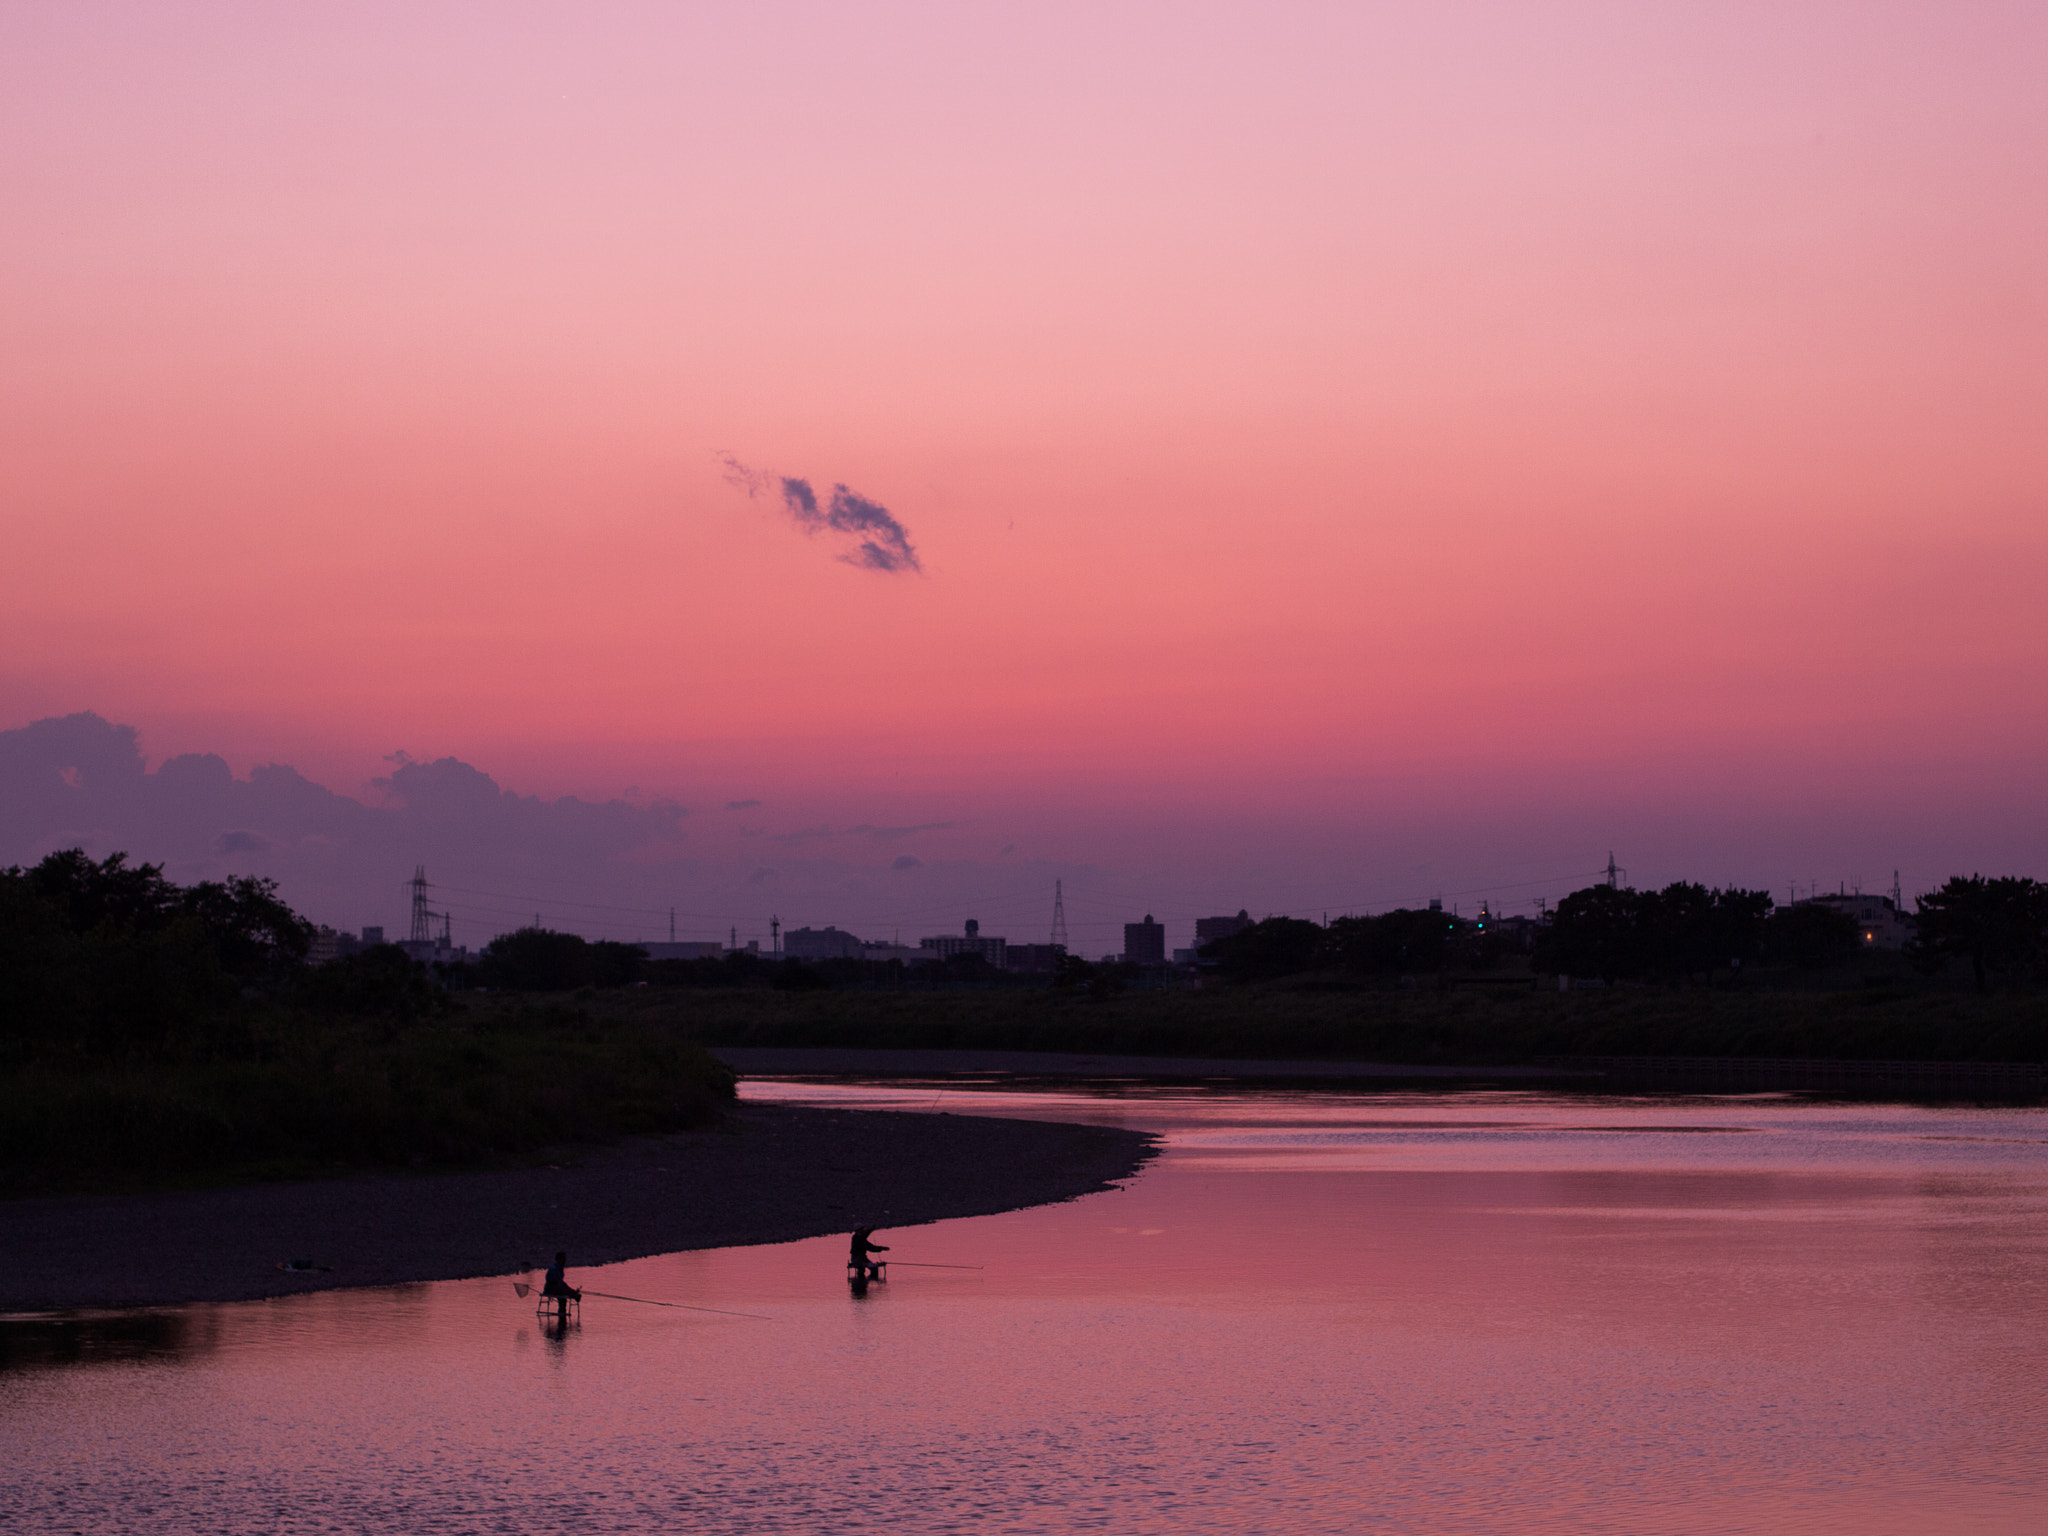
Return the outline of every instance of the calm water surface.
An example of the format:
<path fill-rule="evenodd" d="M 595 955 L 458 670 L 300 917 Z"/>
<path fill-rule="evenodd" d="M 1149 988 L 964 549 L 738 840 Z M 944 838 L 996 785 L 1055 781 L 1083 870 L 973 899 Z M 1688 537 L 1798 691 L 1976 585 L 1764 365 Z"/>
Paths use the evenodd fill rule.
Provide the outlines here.
<path fill-rule="evenodd" d="M 580 1327 L 551 1335 L 502 1278 L 0 1328 L 0 1528 L 27 1531 L 497 1532 L 733 1531 L 2043 1532 L 2048 1514 L 2048 1115 L 2038 1110 L 1814 1106 L 1765 1097 L 1670 1100 L 1258 1091 L 1106 1084 L 1047 1089 L 755 1082 L 750 1098 L 1101 1121 L 1163 1132 L 1169 1151 L 1126 1189 L 1050 1208 L 881 1233 L 898 1258 L 982 1264 L 982 1271 L 900 1270 L 856 1300 L 843 1284 L 843 1238 L 662 1257 L 572 1274 L 593 1288 L 773 1314 L 759 1323 L 591 1300 Z"/>

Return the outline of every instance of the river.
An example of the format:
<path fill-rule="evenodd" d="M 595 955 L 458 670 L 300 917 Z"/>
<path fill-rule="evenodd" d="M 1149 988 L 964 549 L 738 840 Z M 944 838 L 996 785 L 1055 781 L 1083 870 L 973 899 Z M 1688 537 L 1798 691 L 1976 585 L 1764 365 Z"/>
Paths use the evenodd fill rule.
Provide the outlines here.
<path fill-rule="evenodd" d="M 843 1281 L 844 1238 L 663 1256 L 571 1274 L 589 1288 L 769 1315 L 769 1322 L 589 1299 L 578 1327 L 547 1328 L 504 1279 L 321 1294 L 274 1302 L 0 1323 L 0 1527 L 28 1532 L 1208 1532 L 2037 1532 L 2048 1528 L 2048 1116 L 2036 1109 L 1810 1104 L 1781 1097 L 1597 1098 L 1511 1092 L 1374 1094 L 1108 1082 L 1055 1086 L 750 1081 L 750 1098 L 1096 1121 L 1161 1132 L 1166 1151 L 1122 1190 L 1034 1210 L 890 1231 L 886 1211 L 864 1212 L 898 1266 L 858 1298 Z"/>

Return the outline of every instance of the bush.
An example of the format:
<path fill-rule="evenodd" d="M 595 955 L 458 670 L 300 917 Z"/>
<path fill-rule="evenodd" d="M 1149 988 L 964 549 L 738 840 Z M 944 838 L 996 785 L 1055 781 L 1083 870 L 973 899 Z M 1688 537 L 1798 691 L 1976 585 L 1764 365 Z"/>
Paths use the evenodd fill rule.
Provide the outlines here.
<path fill-rule="evenodd" d="M 400 947 L 386 943 L 302 971 L 293 994 L 301 1005 L 319 1014 L 395 1020 L 404 1023 L 446 1014 L 453 1005 L 446 991 L 434 983 L 425 965 L 412 959 Z"/>

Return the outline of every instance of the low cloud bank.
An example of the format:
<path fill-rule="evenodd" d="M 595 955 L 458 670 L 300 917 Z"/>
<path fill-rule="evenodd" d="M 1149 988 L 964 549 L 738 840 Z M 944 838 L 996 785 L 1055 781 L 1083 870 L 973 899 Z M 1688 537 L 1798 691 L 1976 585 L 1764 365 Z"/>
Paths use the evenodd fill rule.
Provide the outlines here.
<path fill-rule="evenodd" d="M 620 868 L 672 862 L 683 857 L 683 806 L 524 796 L 505 791 L 486 773 L 453 757 L 424 762 L 397 753 L 391 773 L 374 781 L 389 803 L 377 806 L 333 792 L 281 764 L 257 766 L 242 780 L 215 754 L 181 754 L 148 771 L 135 729 L 84 712 L 0 732 L 0 864 L 27 863 L 62 847 L 81 846 L 97 857 L 123 850 L 184 882 L 250 873 L 277 878 L 286 897 L 316 919 L 349 926 L 396 923 L 407 911 L 403 880 L 422 862 L 446 878 L 518 891 L 568 889 L 602 900 L 591 888 Z M 451 899 L 471 943 L 532 920 L 534 913 Z"/>
<path fill-rule="evenodd" d="M 275 878 L 285 899 L 310 919 L 346 930 L 380 924 L 392 939 L 407 936 L 408 878 L 424 863 L 434 910 L 452 912 L 454 942 L 474 947 L 532 921 L 590 938 L 648 941 L 677 938 L 770 942 L 772 919 L 785 926 L 835 924 L 869 936 L 955 932 L 967 916 L 1037 935 L 1055 876 L 1077 877 L 1084 867 L 1003 868 L 900 851 L 905 839 L 942 837 L 956 822 L 822 824 L 779 835 L 772 867 L 736 843 L 749 831 L 721 812 L 688 843 L 689 816 L 680 804 L 534 797 L 507 791 L 485 771 L 452 756 L 425 761 L 400 752 L 361 799 L 333 792 L 281 763 L 258 766 L 241 778 L 215 753 L 184 753 L 149 769 L 136 729 L 82 712 L 0 731 L 0 868 L 77 845 L 97 859 L 120 850 L 183 883 L 243 874 Z M 915 885 L 916 910 L 903 911 L 904 892 Z"/>

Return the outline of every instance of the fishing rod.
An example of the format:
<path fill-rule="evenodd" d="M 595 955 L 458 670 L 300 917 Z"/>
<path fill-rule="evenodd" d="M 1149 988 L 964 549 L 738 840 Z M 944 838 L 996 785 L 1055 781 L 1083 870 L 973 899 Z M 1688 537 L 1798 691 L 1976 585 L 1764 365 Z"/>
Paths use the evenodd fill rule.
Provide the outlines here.
<path fill-rule="evenodd" d="M 761 1320 L 776 1320 L 766 1315 L 716 1309 L 671 1302 L 631 1297 L 585 1289 L 578 1294 L 634 1303 Z M 531 1285 L 513 1281 L 514 1290 L 522 1300 L 536 1290 Z"/>
<path fill-rule="evenodd" d="M 900 1260 L 885 1261 L 886 1262 L 905 1267 L 932 1267 L 967 1270 L 981 1271 L 985 1266 L 975 1265 L 945 1264 Z"/>

